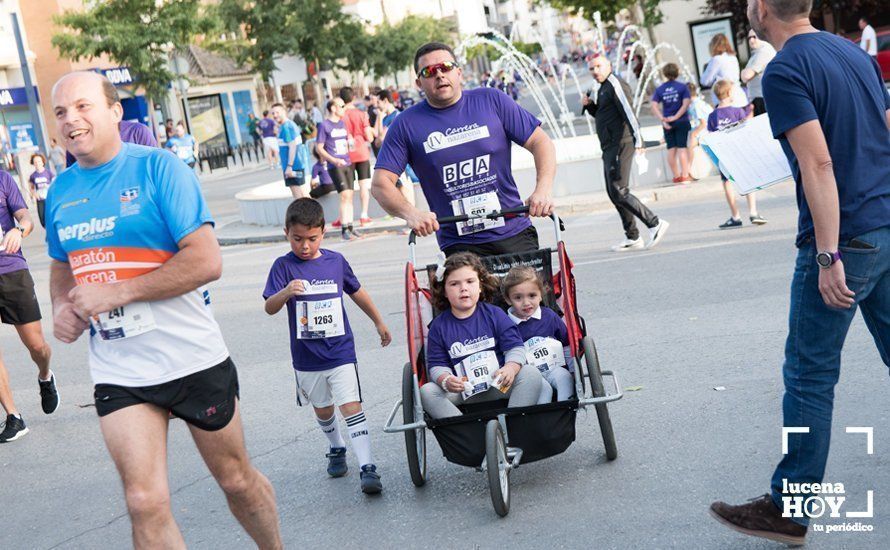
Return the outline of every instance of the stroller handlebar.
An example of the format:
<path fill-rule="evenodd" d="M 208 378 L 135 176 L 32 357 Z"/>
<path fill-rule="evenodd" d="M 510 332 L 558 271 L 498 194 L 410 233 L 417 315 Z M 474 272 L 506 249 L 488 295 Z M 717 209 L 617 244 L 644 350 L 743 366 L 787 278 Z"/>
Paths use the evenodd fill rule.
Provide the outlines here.
<path fill-rule="evenodd" d="M 488 213 L 476 214 L 475 215 L 467 214 L 437 218 L 438 224 L 454 224 L 475 219 L 497 219 L 503 217 L 512 217 L 529 213 L 529 208 L 526 204 L 525 206 L 516 207 Z M 417 233 L 412 229 L 409 234 L 409 245 L 414 245 L 416 242 Z"/>

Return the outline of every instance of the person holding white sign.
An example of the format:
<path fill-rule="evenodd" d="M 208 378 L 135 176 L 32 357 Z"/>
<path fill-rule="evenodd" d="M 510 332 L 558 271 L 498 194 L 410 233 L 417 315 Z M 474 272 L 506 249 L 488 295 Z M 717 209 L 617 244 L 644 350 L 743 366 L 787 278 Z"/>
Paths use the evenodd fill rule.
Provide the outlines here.
<path fill-rule="evenodd" d="M 443 311 L 429 325 L 426 363 L 430 381 L 421 387 L 421 399 L 424 410 L 433 418 L 455 417 L 462 414 L 457 405 L 465 402 L 506 401 L 507 407 L 522 407 L 536 405 L 544 382 L 538 369 L 526 362 L 526 352 L 519 330 L 502 309 L 487 302 L 499 292 L 497 281 L 485 268 L 477 255 L 465 251 L 450 256 L 436 274 L 432 287 L 434 308 Z"/>
<path fill-rule="evenodd" d="M 574 393 L 574 379 L 569 371 L 573 364 L 573 354 L 570 346 L 566 324 L 552 309 L 541 305 L 545 290 L 544 284 L 534 268 L 530 266 L 518 266 L 510 269 L 502 282 L 503 295 L 510 307 L 507 312 L 509 317 L 518 327 L 526 349 L 527 362 L 539 369 L 546 382 L 542 387 L 542 393 L 538 403 L 550 403 L 555 389 L 558 401 L 568 400 Z"/>
<path fill-rule="evenodd" d="M 748 120 L 753 116 L 750 108 L 733 107 L 731 93 L 734 86 L 729 80 L 720 80 L 714 87 L 714 91 L 719 101 L 717 108 L 709 114 L 707 125 L 707 131 L 714 132 L 725 130 L 735 124 Z M 725 222 L 717 226 L 721 229 L 739 228 L 743 225 L 735 197 L 735 192 L 726 175 L 721 169 L 720 173 L 725 192 L 725 196 L 731 212 L 731 217 Z M 750 222 L 754 225 L 761 225 L 768 223 L 766 219 L 759 215 L 757 209 L 755 192 L 745 195 L 748 205 Z"/>

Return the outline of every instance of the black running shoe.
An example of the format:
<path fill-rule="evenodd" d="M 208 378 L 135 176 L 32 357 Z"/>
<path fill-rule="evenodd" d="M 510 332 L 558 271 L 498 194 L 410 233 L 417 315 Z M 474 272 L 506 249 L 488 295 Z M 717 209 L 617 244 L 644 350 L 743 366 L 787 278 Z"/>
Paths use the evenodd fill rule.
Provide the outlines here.
<path fill-rule="evenodd" d="M 14 441 L 27 434 L 29 430 L 26 426 L 22 418 L 10 414 L 7 417 L 4 429 L 0 435 L 0 443 L 4 443 Z"/>
<path fill-rule="evenodd" d="M 725 223 L 718 225 L 719 229 L 726 229 L 737 228 L 742 227 L 742 223 L 741 219 L 730 218 Z"/>
<path fill-rule="evenodd" d="M 361 481 L 361 489 L 364 494 L 379 494 L 382 490 L 382 484 L 380 480 L 380 476 L 376 470 L 376 466 L 372 464 L 368 464 L 361 467 L 361 471 L 360 475 Z"/>
<path fill-rule="evenodd" d="M 45 414 L 51 414 L 58 408 L 60 400 L 58 392 L 55 384 L 54 373 L 48 381 L 38 380 L 40 391 L 42 409 Z"/>
<path fill-rule="evenodd" d="M 762 225 L 767 223 L 767 220 L 763 217 L 759 215 L 753 215 L 749 217 L 751 223 L 755 225 Z"/>
<path fill-rule="evenodd" d="M 327 472 L 331 477 L 342 477 L 346 475 L 348 471 L 348 468 L 346 458 L 347 449 L 344 447 L 340 447 L 336 448 L 331 448 L 329 453 L 325 455 L 329 459 L 328 463 Z"/>

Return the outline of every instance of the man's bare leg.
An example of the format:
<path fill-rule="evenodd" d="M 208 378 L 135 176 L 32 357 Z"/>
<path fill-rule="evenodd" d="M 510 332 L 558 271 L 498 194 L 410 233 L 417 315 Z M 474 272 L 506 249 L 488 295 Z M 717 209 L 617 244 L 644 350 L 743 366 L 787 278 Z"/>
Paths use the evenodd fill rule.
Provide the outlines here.
<path fill-rule="evenodd" d="M 10 387 L 8 374 L 2 359 L 2 355 L 0 355 L 0 404 L 5 410 L 7 414 L 18 415 L 18 411 L 15 405 Z"/>
<path fill-rule="evenodd" d="M 15 326 L 21 340 L 29 351 L 32 359 L 38 367 L 40 379 L 45 381 L 49 379 L 50 375 L 50 367 L 51 349 L 44 336 L 40 320 L 33 322 Z"/>
<path fill-rule="evenodd" d="M 124 408 L 100 418 L 100 425 L 106 444 L 123 482 L 127 505 L 132 524 L 133 544 L 137 550 L 153 548 L 176 549 L 185 549 L 186 545 L 172 514 L 167 474 L 167 444 L 168 412 L 153 405 L 141 404 Z"/>
<path fill-rule="evenodd" d="M 217 431 L 207 431 L 188 425 L 194 440 L 211 473 L 225 493 L 230 510 L 261 550 L 277 550 L 283 547 L 280 536 L 279 520 L 276 506 L 274 490 L 267 478 L 252 466 L 245 445 L 238 401 L 236 401 L 236 410 L 233 418 L 225 428 Z"/>
<path fill-rule="evenodd" d="M 370 192 L 371 186 L 371 180 L 369 179 L 358 180 L 360 191 L 361 212 L 360 219 L 365 218 L 369 218 Z"/>

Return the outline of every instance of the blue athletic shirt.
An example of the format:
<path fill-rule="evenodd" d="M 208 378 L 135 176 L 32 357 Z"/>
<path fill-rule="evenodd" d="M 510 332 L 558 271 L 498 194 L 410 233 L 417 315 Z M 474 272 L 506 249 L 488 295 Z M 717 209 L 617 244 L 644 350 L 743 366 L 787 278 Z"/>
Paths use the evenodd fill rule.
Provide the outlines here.
<path fill-rule="evenodd" d="M 175 135 L 169 138 L 165 143 L 165 148 L 170 149 L 179 158 L 184 162 L 188 163 L 195 162 L 194 150 L 195 140 L 191 135 L 186 133 L 181 137 Z"/>
<path fill-rule="evenodd" d="M 286 171 L 288 167 L 287 164 L 289 156 L 289 144 L 295 141 L 299 147 L 301 141 L 300 132 L 296 124 L 291 120 L 286 120 L 279 128 L 278 138 L 279 150 L 279 154 L 282 170 Z M 303 170 L 303 165 L 300 158 L 299 149 L 297 149 L 291 169 L 295 171 Z"/>
<path fill-rule="evenodd" d="M 815 232 L 812 216 L 803 192 L 799 163 L 784 133 L 810 120 L 818 120 L 824 132 L 831 158 L 839 196 L 841 243 L 875 229 L 890 225 L 890 131 L 887 126 L 886 110 L 890 108 L 890 96 L 885 88 L 878 64 L 854 43 L 826 32 L 818 32 L 792 36 L 768 65 L 762 80 L 764 96 L 774 137 L 779 140 L 791 166 L 796 185 L 799 216 L 797 246 L 801 246 Z"/>
<path fill-rule="evenodd" d="M 54 259 L 69 264 L 77 285 L 111 283 L 141 276 L 160 267 L 179 250 L 178 242 L 205 224 L 213 222 L 193 171 L 169 151 L 124 142 L 119 154 L 101 166 L 84 170 L 77 163 L 58 176 L 50 188 L 46 204 L 48 255 Z M 150 302 L 149 307 L 156 326 L 147 332 L 123 338 L 106 339 L 92 326 L 89 343 L 91 374 L 94 382 L 134 387 L 162 384 L 214 366 L 224 361 L 229 354 L 210 308 L 209 292 L 200 288 L 178 297 Z"/>

